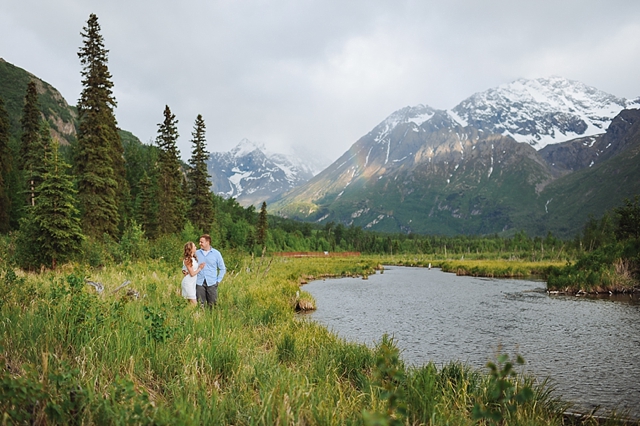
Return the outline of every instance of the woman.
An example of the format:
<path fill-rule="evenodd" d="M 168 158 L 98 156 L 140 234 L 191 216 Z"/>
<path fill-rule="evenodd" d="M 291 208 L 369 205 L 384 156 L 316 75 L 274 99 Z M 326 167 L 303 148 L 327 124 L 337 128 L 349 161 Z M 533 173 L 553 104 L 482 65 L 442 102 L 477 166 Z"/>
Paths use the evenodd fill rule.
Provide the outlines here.
<path fill-rule="evenodd" d="M 184 245 L 183 264 L 186 269 L 186 274 L 183 279 L 181 284 L 182 290 L 182 296 L 188 300 L 193 305 L 197 305 L 196 296 L 196 286 L 197 274 L 202 270 L 205 265 L 204 263 L 199 265 L 197 264 L 196 253 L 196 247 L 193 242 L 189 242 Z"/>

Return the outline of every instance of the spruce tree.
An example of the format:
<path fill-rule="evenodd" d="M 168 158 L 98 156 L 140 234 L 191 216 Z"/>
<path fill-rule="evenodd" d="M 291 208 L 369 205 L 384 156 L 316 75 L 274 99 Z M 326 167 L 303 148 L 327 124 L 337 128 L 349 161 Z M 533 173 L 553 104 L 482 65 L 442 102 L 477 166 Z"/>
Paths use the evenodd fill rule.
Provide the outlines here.
<path fill-rule="evenodd" d="M 154 183 L 150 176 L 145 171 L 138 185 L 139 187 L 139 191 L 136 202 L 137 207 L 136 210 L 137 214 L 136 219 L 147 237 L 154 238 L 157 236 L 158 215 L 158 206 L 156 202 L 155 196 L 157 193 L 157 188 L 155 188 Z"/>
<path fill-rule="evenodd" d="M 26 180 L 26 186 L 28 194 L 28 204 L 33 206 L 35 202 L 35 188 L 39 183 L 37 168 L 41 165 L 44 154 L 41 135 L 41 114 L 39 106 L 36 84 L 33 80 L 28 83 L 21 120 L 21 127 L 20 168 L 23 172 Z"/>
<path fill-rule="evenodd" d="M 156 142 L 160 150 L 158 157 L 158 194 L 157 198 L 160 211 L 158 215 L 158 234 L 173 234 L 182 230 L 185 223 L 185 208 L 186 204 L 182 186 L 183 177 L 181 171 L 181 166 L 177 144 L 178 133 L 177 128 L 178 121 L 167 105 L 164 111 L 164 121 L 158 125 L 158 134 Z"/>
<path fill-rule="evenodd" d="M 259 246 L 263 248 L 266 246 L 267 234 L 268 225 L 267 220 L 267 205 L 265 201 L 263 201 L 258 217 L 257 232 L 257 236 L 256 241 Z"/>
<path fill-rule="evenodd" d="M 83 238 L 77 209 L 75 205 L 75 191 L 72 178 L 65 173 L 71 167 L 59 156 L 59 144 L 55 141 L 48 154 L 45 158 L 45 171 L 42 182 L 37 191 L 38 197 L 34 210 L 34 214 L 42 231 L 37 241 L 45 256 L 51 259 L 52 267 L 55 268 L 57 260 L 65 260 L 73 253 L 78 250 Z"/>
<path fill-rule="evenodd" d="M 84 44 L 78 53 L 83 68 L 81 72 L 83 89 L 78 104 L 79 121 L 78 142 L 78 149 L 75 160 L 78 180 L 78 194 L 81 207 L 83 228 L 87 234 L 101 238 L 104 233 L 114 238 L 118 233 L 118 226 L 123 221 L 129 192 L 125 176 L 125 172 L 122 142 L 118 133 L 114 110 L 116 103 L 112 90 L 113 85 L 107 63 L 108 50 L 105 49 L 97 16 L 92 13 L 82 33 Z"/>
<path fill-rule="evenodd" d="M 10 133 L 10 124 L 9 117 L 4 105 L 4 100 L 0 96 L 0 233 L 7 233 L 9 230 L 11 203 L 11 199 L 9 196 L 9 183 L 8 176 L 12 168 L 12 159 L 11 150 L 9 145 Z"/>
<path fill-rule="evenodd" d="M 66 170 L 71 167 L 62 160 L 59 154 L 59 146 L 56 140 L 44 157 L 42 181 L 35 189 L 35 206 L 29 206 L 27 216 L 22 219 L 17 243 L 18 249 L 18 259 L 23 267 L 37 267 L 41 265 L 50 265 L 54 270 L 58 262 L 67 260 L 73 253 L 78 251 L 83 239 L 78 212 L 75 206 L 75 191 L 71 177 L 66 174 Z"/>
<path fill-rule="evenodd" d="M 189 192 L 191 203 L 189 213 L 189 219 L 196 228 L 206 233 L 210 233 L 212 224 L 214 217 L 213 203 L 209 188 L 210 184 L 206 161 L 208 158 L 209 154 L 206 150 L 205 129 L 205 123 L 200 113 L 196 119 L 192 136 L 193 149 L 191 158 L 189 162 L 190 166 L 189 175 Z"/>

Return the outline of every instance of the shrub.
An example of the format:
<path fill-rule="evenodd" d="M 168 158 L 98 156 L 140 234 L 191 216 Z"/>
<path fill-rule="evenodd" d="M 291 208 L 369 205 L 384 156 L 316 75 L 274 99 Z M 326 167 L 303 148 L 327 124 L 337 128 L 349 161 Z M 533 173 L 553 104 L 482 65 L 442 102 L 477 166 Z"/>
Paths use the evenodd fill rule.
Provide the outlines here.
<path fill-rule="evenodd" d="M 363 414 L 366 425 L 403 425 L 407 413 L 406 409 L 405 388 L 405 371 L 403 362 L 399 359 L 399 350 L 396 348 L 392 338 L 385 334 L 376 349 L 377 355 L 376 364 L 373 373 L 373 385 L 380 389 L 380 399 L 386 402 L 386 407 L 383 413 L 373 413 L 366 411 Z"/>
<path fill-rule="evenodd" d="M 131 220 L 127 225 L 120 240 L 118 249 L 119 261 L 131 261 L 148 258 L 149 254 L 149 244 L 140 225 L 135 222 L 135 220 Z"/>
<path fill-rule="evenodd" d="M 492 424 L 498 424 L 509 415 L 514 413 L 518 406 L 533 399 L 534 395 L 531 387 L 518 381 L 517 374 L 513 369 L 513 365 L 506 354 L 498 355 L 496 363 L 490 362 L 487 365 L 490 371 L 489 379 L 486 388 L 486 400 L 482 403 L 476 403 L 473 408 L 472 414 L 473 420 L 479 420 L 484 419 L 488 421 Z M 524 365 L 524 359 L 518 355 L 515 362 L 520 365 Z"/>

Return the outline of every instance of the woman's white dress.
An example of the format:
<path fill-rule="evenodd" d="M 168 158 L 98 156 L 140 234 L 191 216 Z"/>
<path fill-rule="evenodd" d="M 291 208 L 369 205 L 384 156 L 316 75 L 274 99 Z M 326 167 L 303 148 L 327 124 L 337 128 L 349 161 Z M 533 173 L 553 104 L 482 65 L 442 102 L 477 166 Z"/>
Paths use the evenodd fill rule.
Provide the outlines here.
<path fill-rule="evenodd" d="M 197 275 L 191 277 L 187 269 L 187 274 L 183 278 L 181 285 L 182 289 L 182 296 L 187 299 L 196 299 L 196 287 Z M 197 265 L 197 262 L 195 258 L 192 258 L 193 265 Z"/>

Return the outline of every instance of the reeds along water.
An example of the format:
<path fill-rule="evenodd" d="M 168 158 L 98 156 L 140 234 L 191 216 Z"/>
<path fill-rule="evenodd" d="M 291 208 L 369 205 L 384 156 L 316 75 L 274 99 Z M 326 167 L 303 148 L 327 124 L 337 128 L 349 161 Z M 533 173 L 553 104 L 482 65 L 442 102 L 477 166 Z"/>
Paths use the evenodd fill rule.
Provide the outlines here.
<path fill-rule="evenodd" d="M 94 269 L 77 266 L 39 274 L 24 274 L 5 268 L 0 275 L 0 324 L 1 346 L 0 411 L 6 423 L 159 424 L 363 424 L 363 411 L 372 415 L 368 419 L 415 424 L 473 424 L 472 406 L 491 403 L 485 390 L 492 377 L 456 363 L 440 367 L 431 364 L 409 369 L 397 357 L 392 339 L 384 340 L 375 349 L 342 340 L 323 327 L 294 315 L 297 296 L 310 298 L 298 281 L 301 276 L 370 274 L 383 258 L 317 259 L 247 259 L 219 285 L 219 302 L 214 310 L 193 309 L 180 296 L 180 269 L 160 260 Z M 535 399 L 503 412 L 503 424 L 560 424 L 556 404 L 544 391 L 537 391 Z M 116 289 L 125 279 L 139 295 L 138 299 Z M 86 278 L 104 285 L 101 295 L 84 282 Z M 527 383 L 525 377 L 508 377 L 513 383 Z M 384 369 L 398 373 L 387 377 L 380 373 Z"/>

